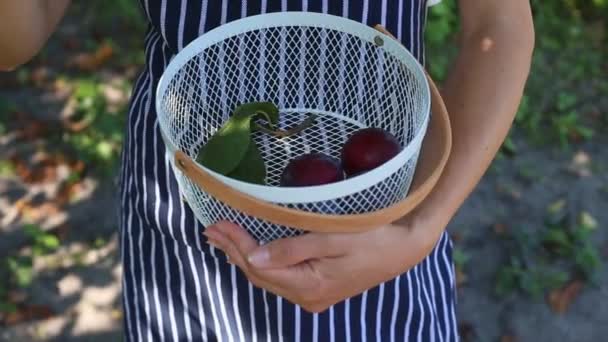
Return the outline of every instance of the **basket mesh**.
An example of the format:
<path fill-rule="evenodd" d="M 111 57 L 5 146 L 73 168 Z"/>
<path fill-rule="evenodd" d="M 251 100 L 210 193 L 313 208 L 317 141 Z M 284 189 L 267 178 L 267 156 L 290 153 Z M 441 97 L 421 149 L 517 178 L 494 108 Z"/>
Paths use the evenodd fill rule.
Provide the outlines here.
<path fill-rule="evenodd" d="M 287 128 L 299 123 L 310 113 L 317 113 L 317 124 L 298 135 L 282 140 L 259 133 L 255 137 L 266 163 L 268 173 L 267 182 L 269 186 L 277 186 L 284 167 L 293 157 L 310 152 L 321 152 L 339 158 L 341 147 L 351 133 L 362 127 L 378 127 L 392 132 L 405 147 L 420 132 L 429 110 L 425 111 L 425 80 L 413 71 L 415 60 L 408 64 L 371 42 L 337 29 L 307 26 L 280 26 L 249 30 L 204 47 L 182 65 L 167 81 L 168 85 L 159 98 L 159 119 L 165 141 L 171 146 L 184 152 L 194 159 L 201 147 L 226 120 L 238 104 L 255 101 L 271 101 L 281 109 L 281 128 Z M 363 213 L 386 207 L 403 199 L 407 194 L 415 169 L 418 152 L 404 164 L 365 190 L 330 200 L 306 203 L 276 203 L 290 207 L 313 212 L 343 214 Z M 215 200 L 178 171 L 176 172 L 182 192 L 198 218 L 206 225 L 225 218 L 243 225 L 261 242 L 298 234 L 297 230 L 279 226 L 243 214 Z"/>

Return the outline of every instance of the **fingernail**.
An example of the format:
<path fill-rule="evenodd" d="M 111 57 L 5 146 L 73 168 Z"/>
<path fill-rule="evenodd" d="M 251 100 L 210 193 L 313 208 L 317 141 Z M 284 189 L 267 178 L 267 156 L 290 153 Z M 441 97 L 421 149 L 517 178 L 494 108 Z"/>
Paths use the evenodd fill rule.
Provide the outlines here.
<path fill-rule="evenodd" d="M 269 258 L 270 257 L 268 252 L 267 249 L 263 248 L 255 251 L 248 256 L 248 260 L 253 266 L 262 267 L 268 264 Z"/>

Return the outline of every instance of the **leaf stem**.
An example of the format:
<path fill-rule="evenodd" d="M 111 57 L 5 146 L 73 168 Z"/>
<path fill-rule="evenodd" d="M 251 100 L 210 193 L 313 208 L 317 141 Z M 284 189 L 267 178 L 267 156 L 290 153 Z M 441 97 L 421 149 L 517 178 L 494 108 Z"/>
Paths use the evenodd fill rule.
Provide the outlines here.
<path fill-rule="evenodd" d="M 287 130 L 282 130 L 278 129 L 274 130 L 258 123 L 255 124 L 256 129 L 262 132 L 273 135 L 279 138 L 285 138 L 299 133 L 311 126 L 315 123 L 316 115 L 312 114 L 307 118 L 303 122 L 296 126 Z"/>
<path fill-rule="evenodd" d="M 256 110 L 256 115 L 260 115 L 264 116 L 265 119 L 269 124 L 272 130 L 276 129 L 275 128 L 274 124 L 273 124 L 269 114 L 266 112 L 262 110 L 258 110 L 257 112 Z"/>

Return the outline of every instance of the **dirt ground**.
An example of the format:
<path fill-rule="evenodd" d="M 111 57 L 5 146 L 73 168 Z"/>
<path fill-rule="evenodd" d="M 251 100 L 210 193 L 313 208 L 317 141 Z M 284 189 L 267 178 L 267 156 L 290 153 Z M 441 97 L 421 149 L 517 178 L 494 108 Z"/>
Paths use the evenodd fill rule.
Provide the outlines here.
<path fill-rule="evenodd" d="M 517 152 L 513 157 L 503 157 L 496 160 L 479 185 L 449 226 L 457 249 L 468 260 L 459 267 L 458 319 L 463 341 L 548 341 L 604 341 L 608 335 L 608 246 L 608 161 L 607 138 L 599 133 L 592 141 L 565 150 L 549 146 L 540 148 L 528 145 L 523 137 L 515 137 Z M 35 221 L 42 229 L 60 236 L 61 246 L 51 253 L 36 259 L 33 266 L 36 275 L 30 287 L 13 292 L 18 300 L 47 308 L 52 313 L 33 320 L 21 319 L 15 324 L 0 324 L 0 341 L 116 341 L 122 339 L 121 272 L 117 230 L 115 179 L 88 174 L 80 181 L 77 194 L 68 204 L 52 210 L 34 211 Z M 534 232 L 544 225 L 547 207 L 559 200 L 564 200 L 570 210 L 576 213 L 585 211 L 597 221 L 597 227 L 591 236 L 593 245 L 599 249 L 602 263 L 595 271 L 595 283 L 585 282 L 579 293 L 568 300 L 569 305 L 563 314 L 556 313 L 548 303 L 546 294 L 535 300 L 520 291 L 498 297 L 495 293 L 497 271 L 508 261 L 509 252 L 502 236 L 512 232 Z M 23 203 L 43 203 L 57 197 L 68 172 L 58 167 L 58 175 L 55 180 L 33 185 L 26 184 L 16 175 L 0 175 L 0 259 L 14 254 L 23 248 L 26 238 L 22 230 L 24 222 Z M 57 122 L 67 105 L 67 97 L 60 89 L 15 85 L 15 73 L 0 76 L 0 96 L 13 102 L 36 118 Z M 38 139 L 30 141 L 19 140 L 10 129 L 0 136 L 0 155 L 3 159 L 15 152 L 32 157 L 53 143 Z M 99 70 L 100 77 L 107 82 L 117 79 L 132 81 L 133 73 L 111 68 Z M 67 21 L 50 48 L 51 52 L 62 38 L 73 36 L 73 22 Z M 55 65 L 64 64 L 58 56 L 50 52 L 48 72 L 53 75 Z M 117 101 L 124 105 L 123 95 Z"/>

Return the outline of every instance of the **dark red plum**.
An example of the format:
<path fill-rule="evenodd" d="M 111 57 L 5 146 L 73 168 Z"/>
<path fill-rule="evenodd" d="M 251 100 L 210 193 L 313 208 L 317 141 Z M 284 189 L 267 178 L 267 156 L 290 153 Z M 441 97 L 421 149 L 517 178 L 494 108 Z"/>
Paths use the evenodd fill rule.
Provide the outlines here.
<path fill-rule="evenodd" d="M 339 160 L 321 153 L 311 153 L 297 157 L 288 163 L 282 174 L 280 185 L 286 187 L 296 187 L 322 185 L 344 180 L 344 173 Z"/>
<path fill-rule="evenodd" d="M 354 133 L 343 146 L 341 158 L 343 167 L 346 174 L 350 177 L 369 171 L 378 167 L 385 163 L 397 155 L 401 151 L 401 146 L 398 140 L 390 133 L 378 128 L 365 128 Z"/>

